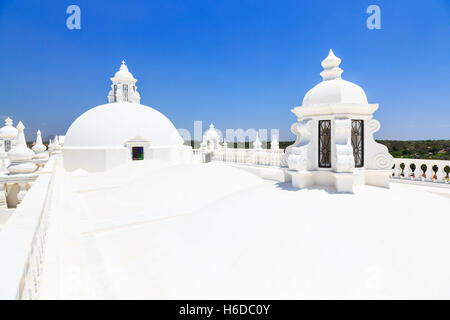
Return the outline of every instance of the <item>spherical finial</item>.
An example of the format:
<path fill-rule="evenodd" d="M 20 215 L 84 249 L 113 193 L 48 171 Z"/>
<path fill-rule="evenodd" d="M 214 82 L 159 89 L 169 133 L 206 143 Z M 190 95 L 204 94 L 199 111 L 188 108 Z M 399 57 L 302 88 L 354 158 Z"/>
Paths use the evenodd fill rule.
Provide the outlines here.
<path fill-rule="evenodd" d="M 328 55 L 324 60 L 323 60 L 321 64 L 324 69 L 320 74 L 325 82 L 327 80 L 332 80 L 338 78 L 340 78 L 343 71 L 339 66 L 341 62 L 341 59 L 335 56 L 331 48 Z"/>

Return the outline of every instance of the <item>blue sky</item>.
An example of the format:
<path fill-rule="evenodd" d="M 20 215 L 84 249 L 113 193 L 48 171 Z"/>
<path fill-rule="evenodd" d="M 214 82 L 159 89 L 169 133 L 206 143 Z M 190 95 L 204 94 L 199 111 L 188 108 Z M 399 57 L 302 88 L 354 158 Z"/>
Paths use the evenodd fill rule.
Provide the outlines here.
<path fill-rule="evenodd" d="M 39 127 L 45 136 L 52 134 L 64 134 L 70 125 L 79 115 L 93 106 L 105 103 L 110 84 L 109 78 L 119 69 L 121 59 L 126 60 L 130 70 L 137 79 L 142 103 L 156 108 L 168 116 L 177 127 L 193 130 L 193 120 L 203 120 L 205 129 L 211 121 L 219 128 L 280 128 L 281 140 L 293 139 L 288 127 L 296 120 L 290 110 L 301 103 L 305 93 L 320 81 L 321 62 L 331 48 L 342 60 L 343 78 L 358 84 L 365 90 L 370 103 L 381 104 L 375 116 L 382 124 L 376 137 L 390 139 L 450 139 L 450 0 L 407 1 L 403 0 L 389 1 L 294 1 L 196 0 L 126 1 L 74 0 L 68 1 L 0 0 L 0 84 L 1 90 L 0 115 L 24 121 L 29 139 Z M 72 3 L 81 7 L 81 30 L 67 30 L 66 25 L 66 9 Z M 366 7 L 376 3 L 381 9 L 381 30 L 369 30 L 366 26 Z"/>

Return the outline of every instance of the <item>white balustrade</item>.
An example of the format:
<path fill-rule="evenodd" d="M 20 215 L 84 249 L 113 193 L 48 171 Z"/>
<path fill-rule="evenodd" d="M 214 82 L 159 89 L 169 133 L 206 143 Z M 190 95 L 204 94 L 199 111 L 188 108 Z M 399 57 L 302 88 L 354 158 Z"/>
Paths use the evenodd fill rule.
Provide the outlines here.
<path fill-rule="evenodd" d="M 418 159 L 395 158 L 394 160 L 393 179 L 406 179 L 416 181 L 421 181 L 439 183 L 449 183 L 450 165 L 450 160 L 440 160 Z"/>
<path fill-rule="evenodd" d="M 284 149 L 261 149 L 257 150 L 253 149 L 235 148 L 223 148 L 213 151 L 209 151 L 212 155 L 212 160 L 217 161 L 237 163 L 253 165 L 270 166 L 274 166 L 278 167 L 281 166 L 281 159 L 284 154 Z M 202 153 L 201 149 L 193 149 L 193 155 L 196 156 Z"/>
<path fill-rule="evenodd" d="M 38 295 L 39 284 L 46 240 L 50 204 L 56 165 L 54 156 L 41 171 L 39 176 L 18 207 L 5 225 L 0 233 L 0 258 L 6 262 L 2 264 L 2 273 L 0 273 L 0 300 L 7 299 L 36 299 Z"/>
<path fill-rule="evenodd" d="M 420 181 L 450 184 L 450 160 L 409 159 L 405 158 L 395 158 L 392 179 L 402 179 L 414 181 Z M 212 160 L 253 165 L 281 167 L 281 159 L 284 154 L 284 149 L 259 149 L 261 150 L 238 148 L 225 148 L 216 150 L 212 153 Z M 196 149 L 193 154 L 199 154 L 200 149 Z"/>

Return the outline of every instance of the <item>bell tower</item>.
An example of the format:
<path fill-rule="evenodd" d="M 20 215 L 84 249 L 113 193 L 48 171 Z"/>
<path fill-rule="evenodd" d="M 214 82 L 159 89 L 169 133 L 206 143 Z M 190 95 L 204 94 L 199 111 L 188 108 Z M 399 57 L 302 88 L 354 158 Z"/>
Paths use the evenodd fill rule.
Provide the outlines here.
<path fill-rule="evenodd" d="M 137 81 L 129 71 L 124 61 L 123 60 L 120 68 L 111 79 L 112 82 L 111 89 L 108 95 L 108 103 L 123 102 L 127 102 L 140 104 L 140 94 L 138 93 L 136 83 Z"/>

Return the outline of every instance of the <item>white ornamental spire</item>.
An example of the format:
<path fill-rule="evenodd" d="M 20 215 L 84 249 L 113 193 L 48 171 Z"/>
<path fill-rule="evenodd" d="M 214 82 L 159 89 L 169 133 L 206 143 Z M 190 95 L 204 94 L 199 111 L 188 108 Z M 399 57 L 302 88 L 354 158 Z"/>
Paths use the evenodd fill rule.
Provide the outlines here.
<path fill-rule="evenodd" d="M 55 137 L 52 144 L 52 149 L 51 154 L 53 155 L 57 154 L 61 154 L 61 145 L 59 140 L 59 136 L 55 136 Z"/>
<path fill-rule="evenodd" d="M 253 149 L 258 149 L 256 150 L 262 149 L 262 143 L 259 138 L 259 132 L 256 132 L 256 137 L 254 142 L 253 143 Z"/>
<path fill-rule="evenodd" d="M 18 134 L 16 140 L 16 144 L 11 151 L 8 152 L 8 157 L 11 163 L 8 167 L 8 171 L 12 174 L 28 173 L 36 171 L 36 165 L 31 161 L 34 155 L 33 151 L 27 147 L 25 138 L 24 133 L 24 126 L 21 121 L 17 124 Z"/>
<path fill-rule="evenodd" d="M 276 135 L 272 135 L 271 145 L 271 149 L 276 150 L 280 149 L 279 148 L 279 143 L 278 139 Z"/>
<path fill-rule="evenodd" d="M 35 144 L 32 148 L 33 151 L 37 154 L 37 153 L 41 153 L 47 150 L 46 146 L 45 146 L 42 141 L 41 132 L 39 129 L 37 132 L 37 136 Z"/>
<path fill-rule="evenodd" d="M 48 161 L 49 156 L 47 151 L 46 153 L 47 147 L 43 144 L 40 130 L 37 131 L 37 136 L 35 144 L 32 148 L 32 149 L 35 153 L 34 159 L 36 164 L 40 167 Z"/>
<path fill-rule="evenodd" d="M 222 145 L 223 148 L 226 149 L 228 148 L 227 142 L 225 137 L 224 137 Z"/>
<path fill-rule="evenodd" d="M 335 56 L 332 50 L 330 49 L 328 56 L 323 60 L 321 64 L 324 69 L 320 74 L 322 76 L 323 80 L 323 81 L 332 80 L 339 78 L 341 78 L 341 73 L 342 75 L 343 71 L 339 66 L 341 62 L 341 59 Z"/>

